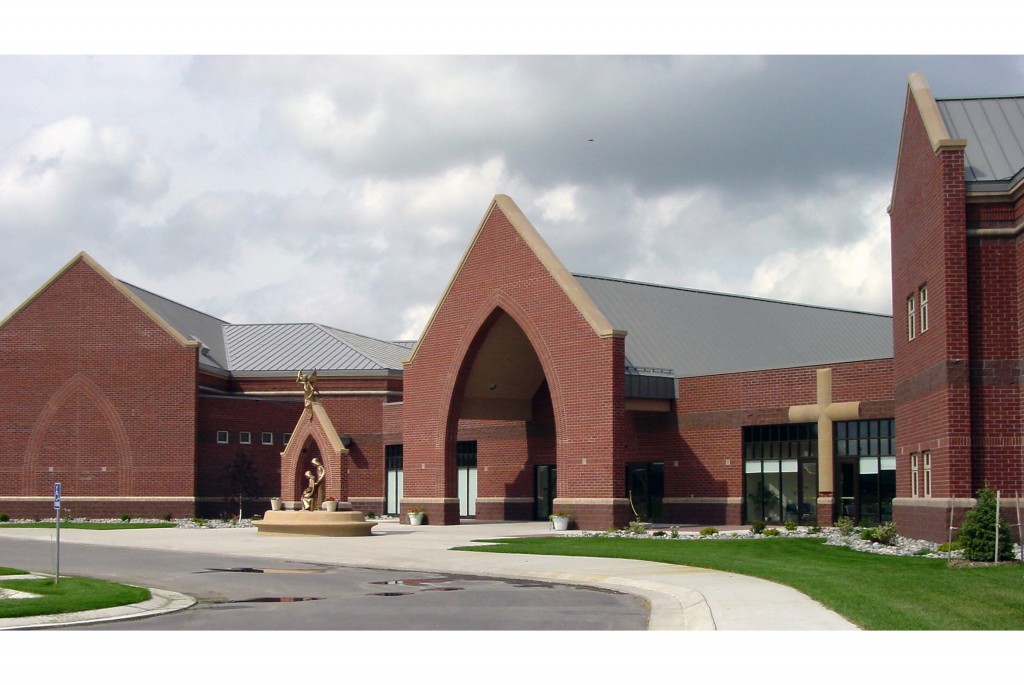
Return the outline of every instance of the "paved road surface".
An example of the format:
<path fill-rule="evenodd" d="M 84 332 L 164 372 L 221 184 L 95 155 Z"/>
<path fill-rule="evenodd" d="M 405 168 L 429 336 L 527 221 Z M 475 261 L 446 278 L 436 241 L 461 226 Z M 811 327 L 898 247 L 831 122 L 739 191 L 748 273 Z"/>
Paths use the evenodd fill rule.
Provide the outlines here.
<path fill-rule="evenodd" d="M 488 578 L 470 575 L 351 568 L 319 563 L 293 562 L 276 559 L 130 549 L 102 546 L 61 543 L 61 574 L 87 576 L 181 592 L 197 598 L 200 603 L 186 611 L 137 620 L 71 628 L 66 630 L 445 630 L 643 630 L 647 627 L 648 611 L 644 602 L 634 595 L 537 581 Z M 38 571 L 52 571 L 53 545 L 45 542 L 5 539 L 0 550 L 0 565 Z"/>

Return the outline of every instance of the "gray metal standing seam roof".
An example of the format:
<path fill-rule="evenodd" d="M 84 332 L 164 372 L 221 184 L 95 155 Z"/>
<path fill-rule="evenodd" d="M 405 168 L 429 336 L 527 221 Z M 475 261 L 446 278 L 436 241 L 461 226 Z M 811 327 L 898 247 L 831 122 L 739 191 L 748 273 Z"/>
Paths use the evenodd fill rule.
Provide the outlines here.
<path fill-rule="evenodd" d="M 276 373 L 316 370 L 324 372 L 381 371 L 402 369 L 402 360 L 408 356 L 409 348 L 405 345 L 383 341 L 318 324 L 258 324 L 234 325 L 127 283 L 121 283 L 186 338 L 198 340 L 204 345 L 199 358 L 201 367 L 222 372 L 241 373 L 271 372 Z"/>
<path fill-rule="evenodd" d="M 377 371 L 402 368 L 402 359 L 408 356 L 408 348 L 318 324 L 267 324 L 229 325 L 223 327 L 228 350 L 228 365 L 232 372 L 276 372 L 302 370 L 335 371 Z"/>
<path fill-rule="evenodd" d="M 863 313 L 584 275 L 574 276 L 615 328 L 627 330 L 626 347 L 627 366 L 632 373 L 687 377 L 892 357 L 892 317 L 884 315 Z M 277 374 L 316 369 L 320 373 L 400 370 L 410 351 L 409 341 L 388 342 L 319 324 L 231 324 L 126 283 L 128 288 L 185 337 L 199 340 L 205 345 L 199 361 L 204 368 L 232 373 Z"/>
<path fill-rule="evenodd" d="M 892 358 L 892 316 L 863 313 L 591 276 L 575 275 L 576 279 L 616 329 L 627 329 L 626 350 L 627 365 L 644 370 L 669 370 L 674 377 L 688 377 L 875 359 Z"/>
<path fill-rule="evenodd" d="M 200 365 L 209 368 L 221 371 L 227 370 L 227 355 L 222 328 L 227 322 L 183 305 L 125 282 L 120 282 L 139 298 L 172 327 L 185 337 L 200 341 L 205 348 L 200 356 Z"/>
<path fill-rule="evenodd" d="M 965 151 L 966 183 L 969 190 L 1007 191 L 1024 176 L 1024 97 L 996 97 L 992 98 L 950 99 L 935 100 L 948 131 L 953 138 L 967 139 L 968 143 Z"/>

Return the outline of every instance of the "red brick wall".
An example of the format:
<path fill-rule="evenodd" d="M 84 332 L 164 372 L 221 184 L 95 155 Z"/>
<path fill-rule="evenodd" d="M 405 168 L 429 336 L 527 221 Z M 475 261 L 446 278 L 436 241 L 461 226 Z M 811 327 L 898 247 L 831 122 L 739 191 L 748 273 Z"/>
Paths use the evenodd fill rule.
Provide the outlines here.
<path fill-rule="evenodd" d="M 405 493 L 407 498 L 455 498 L 454 450 L 460 394 L 468 363 L 484 337 L 478 334 L 498 309 L 510 315 L 525 332 L 541 362 L 551 391 L 557 430 L 559 497 L 611 498 L 621 490 L 622 441 L 626 420 L 623 401 L 623 339 L 599 337 L 502 213 L 495 207 L 471 248 L 405 372 Z M 456 504 L 428 504 L 428 519 L 433 523 L 457 523 Z M 610 521 L 609 512 L 592 515 L 603 520 Z M 580 512 L 575 519 L 591 515 Z"/>
<path fill-rule="evenodd" d="M 971 405 L 969 381 L 968 274 L 963 150 L 933 151 L 914 99 L 908 95 L 891 212 L 894 330 L 894 368 L 897 444 L 898 496 L 909 497 L 910 453 L 930 450 L 932 457 L 933 497 L 969 497 L 971 493 Z M 908 341 L 906 318 L 906 300 L 928 285 L 929 329 Z"/>
<path fill-rule="evenodd" d="M 13 516 L 38 506 L 1 501 L 4 496 L 52 496 L 53 482 L 61 481 L 66 514 L 95 516 L 128 513 L 139 515 L 188 514 L 194 510 L 191 500 L 158 502 L 159 497 L 193 497 L 196 424 L 195 419 L 197 348 L 180 344 L 83 260 L 78 260 L 0 329 L 0 375 L 4 391 L 0 395 L 0 413 L 4 418 L 4 430 L 0 431 L 0 509 Z"/>
<path fill-rule="evenodd" d="M 803 367 L 680 379 L 677 413 L 669 415 L 635 414 L 634 423 L 638 447 L 635 453 L 638 461 L 665 460 L 665 497 L 670 498 L 742 498 L 743 492 L 742 426 L 788 423 L 789 406 L 816 403 L 817 368 L 832 368 L 832 398 L 834 402 L 861 401 L 861 418 L 892 418 L 894 409 L 892 398 L 892 359 L 882 359 L 811 367 Z M 737 504 L 727 508 L 722 504 L 689 508 L 679 516 L 726 515 L 726 520 L 692 520 L 701 523 L 740 523 L 741 510 Z"/>
<path fill-rule="evenodd" d="M 972 238 L 968 244 L 969 304 L 970 321 L 971 445 L 973 454 L 971 480 L 973 492 L 985 485 L 1011 493 L 1022 490 L 1023 463 L 1021 457 L 1021 400 L 1019 386 L 1021 376 L 1017 241 L 1009 238 Z"/>
<path fill-rule="evenodd" d="M 285 449 L 284 434 L 292 431 L 303 408 L 302 399 L 225 397 L 200 396 L 198 403 L 198 422 L 196 473 L 196 495 L 200 498 L 199 511 L 203 516 L 218 516 L 223 512 L 238 513 L 237 492 L 231 474 L 232 464 L 237 460 L 250 463 L 259 488 L 253 495 L 255 499 L 244 508 L 244 514 L 261 513 L 269 507 L 268 498 L 280 495 L 281 452 Z M 228 431 L 229 442 L 224 444 L 217 443 L 217 431 Z M 251 445 L 240 444 L 240 434 L 243 430 L 251 434 Z M 262 438 L 264 432 L 272 433 L 273 444 L 264 445 Z"/>

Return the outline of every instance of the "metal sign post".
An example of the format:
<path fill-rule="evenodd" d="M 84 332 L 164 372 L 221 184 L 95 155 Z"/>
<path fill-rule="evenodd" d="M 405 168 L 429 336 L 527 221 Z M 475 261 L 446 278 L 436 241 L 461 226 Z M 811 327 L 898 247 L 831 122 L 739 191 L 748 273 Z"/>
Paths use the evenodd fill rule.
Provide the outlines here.
<path fill-rule="evenodd" d="M 60 558 L 60 519 L 61 497 L 61 485 L 59 482 L 54 484 L 54 504 L 56 523 L 56 555 L 55 570 L 54 585 L 59 584 Z"/>

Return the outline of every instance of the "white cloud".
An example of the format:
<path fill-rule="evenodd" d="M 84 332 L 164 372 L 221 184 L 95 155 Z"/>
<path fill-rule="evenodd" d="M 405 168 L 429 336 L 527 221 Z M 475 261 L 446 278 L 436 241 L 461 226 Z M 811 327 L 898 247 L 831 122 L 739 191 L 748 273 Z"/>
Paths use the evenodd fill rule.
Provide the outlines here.
<path fill-rule="evenodd" d="M 866 232 L 853 235 L 849 240 L 801 249 L 784 250 L 766 257 L 753 271 L 747 290 L 754 295 L 789 301 L 891 314 L 891 278 L 889 221 L 885 211 L 876 209 L 885 198 L 884 194 L 878 193 L 866 199 L 864 205 L 875 209 L 864 209 Z"/>
<path fill-rule="evenodd" d="M 0 211 L 17 214 L 19 218 L 44 224 L 59 219 L 102 211 L 109 203 L 144 204 L 159 196 L 168 188 L 169 169 L 147 152 L 143 138 L 125 127 L 98 124 L 85 117 L 72 117 L 40 127 L 11 152 L 0 170 Z"/>
<path fill-rule="evenodd" d="M 542 220 L 554 222 L 580 222 L 586 219 L 586 215 L 578 205 L 576 201 L 579 185 L 567 184 L 556 187 L 540 196 L 535 202 L 542 210 Z"/>

